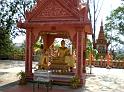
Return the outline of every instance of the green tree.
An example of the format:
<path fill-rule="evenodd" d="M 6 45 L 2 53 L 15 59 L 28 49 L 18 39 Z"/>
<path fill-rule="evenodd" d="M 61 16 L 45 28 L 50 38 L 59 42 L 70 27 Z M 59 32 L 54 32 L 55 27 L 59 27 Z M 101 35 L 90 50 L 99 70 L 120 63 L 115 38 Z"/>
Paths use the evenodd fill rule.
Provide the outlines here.
<path fill-rule="evenodd" d="M 93 43 L 88 39 L 87 38 L 87 42 L 86 53 L 86 58 L 89 58 L 90 53 L 92 53 L 95 59 L 98 59 L 99 55 L 98 57 L 98 51 L 97 50 L 93 48 Z"/>
<path fill-rule="evenodd" d="M 22 46 L 17 46 L 17 44 L 14 44 L 12 52 L 13 58 L 14 59 L 23 60 L 24 59 L 25 51 L 25 41 L 21 44 L 20 45 Z"/>
<path fill-rule="evenodd" d="M 1 4 L 0 9 L 0 51 L 1 49 L 0 54 L 0 56 L 3 57 L 3 55 L 6 56 L 10 55 L 11 50 L 13 50 L 12 39 L 12 37 L 14 37 L 20 34 L 21 33 L 25 33 L 25 31 L 23 30 L 18 29 L 16 25 L 17 21 L 19 18 L 20 16 L 24 21 L 25 19 L 25 14 L 26 10 L 31 8 L 33 4 L 34 2 L 35 4 L 35 0 L 30 0 L 24 1 L 26 0 L 13 0 L 9 1 L 7 0 L 0 0 L 0 6 Z"/>
<path fill-rule="evenodd" d="M 10 0 L 12 1 L 7 3 L 7 4 L 9 7 L 9 11 L 11 14 L 12 17 L 13 15 L 13 21 L 14 21 L 12 26 L 12 30 L 11 31 L 13 36 L 15 37 L 15 36 L 24 34 L 25 36 L 25 30 L 17 28 L 17 25 L 16 25 L 19 19 L 21 18 L 22 21 L 25 21 L 26 17 L 25 15 L 26 11 L 31 10 L 34 4 L 35 4 L 35 0 Z"/>
<path fill-rule="evenodd" d="M 9 57 L 11 54 L 11 52 L 13 48 L 12 41 L 11 41 L 9 33 L 5 30 L 1 29 L 0 30 L 0 59 L 5 59 L 9 58 Z"/>
<path fill-rule="evenodd" d="M 119 46 L 121 43 L 123 45 L 124 44 L 124 40 L 122 39 L 124 36 L 124 4 L 123 4 L 116 9 L 111 12 L 110 16 L 107 16 L 106 19 L 105 29 L 107 38 L 109 39 L 110 43 L 114 42 L 118 43 L 113 46 Z"/>
<path fill-rule="evenodd" d="M 8 56 L 12 53 L 10 53 L 12 49 L 12 42 L 10 36 L 10 34 L 13 22 L 11 14 L 10 14 L 8 9 L 9 7 L 6 3 L 7 1 L 6 0 L 2 0 L 1 2 L 0 0 L 0 3 L 2 7 L 0 7 L 0 12 L 1 10 L 0 15 L 0 51 L 1 49 L 0 54 L 0 59 L 8 58 Z"/>
<path fill-rule="evenodd" d="M 86 53 L 86 58 L 88 59 L 90 68 L 90 75 L 92 71 L 92 66 L 91 68 L 92 64 L 91 62 L 92 62 L 90 59 L 92 53 L 94 59 L 95 57 L 96 61 L 99 57 L 98 54 L 98 51 L 97 50 L 93 48 L 93 43 L 88 39 L 87 38 L 87 42 Z"/>

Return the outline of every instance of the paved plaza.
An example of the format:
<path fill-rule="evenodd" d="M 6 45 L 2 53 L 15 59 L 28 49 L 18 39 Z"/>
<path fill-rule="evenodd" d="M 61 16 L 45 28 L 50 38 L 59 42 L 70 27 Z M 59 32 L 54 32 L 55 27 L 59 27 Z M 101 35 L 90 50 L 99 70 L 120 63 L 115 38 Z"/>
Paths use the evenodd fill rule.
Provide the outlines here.
<path fill-rule="evenodd" d="M 87 66 L 87 70 L 86 85 L 79 90 L 77 91 L 82 92 L 124 92 L 124 70 L 122 69 L 113 69 L 115 68 L 110 69 L 94 67 L 92 69 L 92 74 L 89 74 L 89 69 Z M 5 60 L 0 62 L 0 86 L 2 86 L 7 84 L 18 80 L 17 76 L 15 75 L 20 71 L 25 69 L 24 66 L 24 61 L 13 61 Z M 37 62 L 34 62 L 33 64 L 33 68 L 36 63 L 37 65 Z M 68 92 L 66 91 L 61 91 L 64 92 Z"/>

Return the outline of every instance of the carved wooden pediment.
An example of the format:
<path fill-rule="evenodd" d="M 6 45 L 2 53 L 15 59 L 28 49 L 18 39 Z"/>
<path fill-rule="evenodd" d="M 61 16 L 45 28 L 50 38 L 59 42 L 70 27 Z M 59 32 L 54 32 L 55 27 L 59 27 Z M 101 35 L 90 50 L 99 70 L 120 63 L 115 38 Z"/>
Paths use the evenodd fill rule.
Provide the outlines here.
<path fill-rule="evenodd" d="M 41 3 L 42 6 L 35 6 L 37 7 L 34 12 L 33 10 L 32 13 L 33 14 L 31 18 L 30 17 L 30 21 L 41 21 L 56 20 L 79 20 L 78 11 L 76 14 L 76 11 L 70 8 L 69 10 L 69 6 L 63 3 L 62 1 L 58 0 L 46 0 L 46 3 L 45 1 L 42 5 Z"/>
<path fill-rule="evenodd" d="M 48 6 L 45 7 L 45 9 L 43 9 L 39 15 L 36 17 L 67 17 L 70 16 L 68 17 L 72 16 L 72 14 L 61 6 L 58 2 L 50 2 Z"/>

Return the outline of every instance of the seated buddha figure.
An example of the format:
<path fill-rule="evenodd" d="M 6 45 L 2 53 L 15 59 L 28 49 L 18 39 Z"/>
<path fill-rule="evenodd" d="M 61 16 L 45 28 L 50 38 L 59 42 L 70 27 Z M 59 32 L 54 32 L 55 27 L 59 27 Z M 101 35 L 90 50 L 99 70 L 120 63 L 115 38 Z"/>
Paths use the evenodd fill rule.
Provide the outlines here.
<path fill-rule="evenodd" d="M 63 39 L 61 42 L 61 47 L 59 47 L 58 52 L 58 56 L 62 58 L 66 58 L 64 57 L 66 56 L 68 52 L 68 48 L 66 47 L 65 46 L 65 41 Z"/>
<path fill-rule="evenodd" d="M 75 65 L 71 63 L 73 63 L 73 60 L 72 62 L 67 60 L 71 58 L 71 57 L 69 53 L 70 53 L 69 49 L 66 47 L 65 46 L 65 42 L 63 39 L 61 42 L 61 47 L 59 47 L 57 53 L 57 57 L 53 57 L 51 61 L 50 68 L 51 69 L 55 70 L 56 74 L 58 71 L 59 74 L 63 73 L 61 74 L 65 73 L 69 71 L 69 67 L 70 69 L 71 67 L 70 72 L 74 66 Z"/>

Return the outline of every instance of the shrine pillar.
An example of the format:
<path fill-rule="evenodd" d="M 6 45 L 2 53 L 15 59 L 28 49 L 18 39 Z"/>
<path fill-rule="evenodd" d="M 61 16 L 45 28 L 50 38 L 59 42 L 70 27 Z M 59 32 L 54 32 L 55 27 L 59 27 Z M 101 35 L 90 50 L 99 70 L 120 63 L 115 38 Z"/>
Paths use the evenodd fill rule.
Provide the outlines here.
<path fill-rule="evenodd" d="M 85 33 L 83 37 L 83 73 L 86 73 L 86 48 L 87 38 L 87 34 Z"/>
<path fill-rule="evenodd" d="M 76 65 L 77 63 L 76 68 L 76 74 L 79 78 L 82 85 L 83 83 L 83 45 L 82 32 L 78 31 L 80 32 L 77 32 L 77 43 L 76 41 L 77 45 L 77 48 L 76 46 L 77 50 L 77 62 Z"/>
<path fill-rule="evenodd" d="M 32 33 L 31 29 L 27 29 L 26 34 L 26 54 L 25 67 L 25 71 L 27 78 L 28 79 L 32 78 L 32 56 L 33 52 L 32 39 Z"/>

